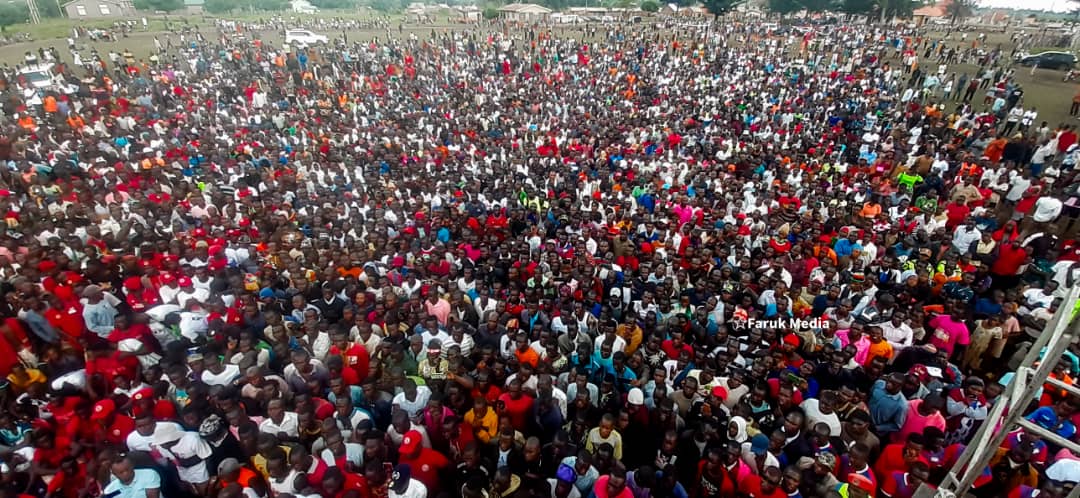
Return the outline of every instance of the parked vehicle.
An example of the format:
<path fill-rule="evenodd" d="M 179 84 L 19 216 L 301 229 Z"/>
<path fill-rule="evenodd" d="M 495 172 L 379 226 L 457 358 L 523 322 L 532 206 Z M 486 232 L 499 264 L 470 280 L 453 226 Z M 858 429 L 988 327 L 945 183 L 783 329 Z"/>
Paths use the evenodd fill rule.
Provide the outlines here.
<path fill-rule="evenodd" d="M 327 36 L 317 34 L 308 30 L 296 29 L 285 31 L 285 43 L 291 45 L 303 47 L 314 45 L 321 45 L 330 42 Z"/>
<path fill-rule="evenodd" d="M 1035 54 L 1033 54 L 1022 57 L 1019 61 L 1020 64 L 1026 66 L 1034 66 L 1047 69 L 1069 69 L 1073 68 L 1077 61 L 1077 57 L 1071 53 L 1055 51 L 1048 51 Z"/>

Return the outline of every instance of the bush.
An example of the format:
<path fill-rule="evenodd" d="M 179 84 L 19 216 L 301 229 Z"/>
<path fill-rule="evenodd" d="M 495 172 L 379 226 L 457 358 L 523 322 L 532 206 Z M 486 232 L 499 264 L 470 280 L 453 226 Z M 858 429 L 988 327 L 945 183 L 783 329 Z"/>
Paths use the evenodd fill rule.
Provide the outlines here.
<path fill-rule="evenodd" d="M 660 8 L 660 4 L 655 0 L 644 0 L 640 5 L 641 10 L 646 12 L 653 13 L 658 12 Z"/>
<path fill-rule="evenodd" d="M 499 12 L 496 8 L 492 7 L 488 7 L 483 10 L 482 14 L 485 19 L 494 19 L 499 16 Z"/>

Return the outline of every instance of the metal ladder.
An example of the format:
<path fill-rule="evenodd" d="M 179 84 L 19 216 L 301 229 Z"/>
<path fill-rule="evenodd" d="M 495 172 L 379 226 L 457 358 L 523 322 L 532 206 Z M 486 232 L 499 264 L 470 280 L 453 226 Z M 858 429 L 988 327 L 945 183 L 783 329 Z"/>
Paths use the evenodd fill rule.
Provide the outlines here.
<path fill-rule="evenodd" d="M 1080 389 L 1048 376 L 1073 339 L 1080 334 L 1080 323 L 1073 320 L 1073 311 L 1080 296 L 1080 286 L 1073 286 L 1046 327 L 1032 345 L 1013 378 L 971 441 L 937 489 L 932 489 L 924 483 L 915 493 L 914 498 L 963 498 L 1010 432 L 1018 427 L 1047 441 L 1080 454 L 1080 444 L 1068 440 L 1025 419 L 1023 411 L 1035 399 L 1035 395 L 1044 384 L 1048 383 L 1080 397 Z M 1080 484 L 1072 489 L 1067 498 L 1080 498 Z"/>

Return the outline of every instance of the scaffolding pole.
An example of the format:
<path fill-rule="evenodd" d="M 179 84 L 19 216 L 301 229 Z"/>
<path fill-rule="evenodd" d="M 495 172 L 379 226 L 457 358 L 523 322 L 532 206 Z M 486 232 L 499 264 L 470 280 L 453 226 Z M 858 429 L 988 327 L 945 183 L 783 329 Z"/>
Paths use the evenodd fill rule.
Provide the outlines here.
<path fill-rule="evenodd" d="M 1060 387 L 1066 384 L 1047 378 L 1078 331 L 1072 319 L 1073 311 L 1080 296 L 1080 286 L 1072 286 L 1056 312 L 1032 346 L 1001 397 L 1002 402 L 995 403 L 982 424 L 938 488 L 932 489 L 924 483 L 916 492 L 915 498 L 955 498 L 965 496 L 1010 432 L 1016 427 L 1020 427 L 1045 439 L 1080 454 L 1080 446 L 1024 419 L 1024 411 L 1035 398 L 1036 394 L 1045 382 Z M 1076 486 L 1067 498 L 1080 498 L 1080 486 Z M 1072 386 L 1062 388 L 1073 394 L 1080 391 Z M 1039 367 L 1032 368 L 1037 362 Z"/>
<path fill-rule="evenodd" d="M 30 20 L 32 24 L 39 24 L 41 21 L 39 10 L 35 0 L 26 0 L 27 7 L 29 12 Z"/>

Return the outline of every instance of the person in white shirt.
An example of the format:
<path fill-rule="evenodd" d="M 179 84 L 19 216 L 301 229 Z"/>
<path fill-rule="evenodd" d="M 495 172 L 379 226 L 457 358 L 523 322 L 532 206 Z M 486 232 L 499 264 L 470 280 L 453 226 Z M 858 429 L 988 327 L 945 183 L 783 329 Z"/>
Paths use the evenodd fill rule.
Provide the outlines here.
<path fill-rule="evenodd" d="M 1057 282 L 1051 280 L 1046 283 L 1045 289 L 1035 288 L 1030 288 L 1024 291 L 1023 294 L 1025 307 L 1030 310 L 1041 308 L 1049 308 L 1054 299 L 1054 293 L 1057 288 Z"/>
<path fill-rule="evenodd" d="M 183 431 L 181 426 L 173 422 L 160 422 L 156 421 L 151 413 L 147 412 L 135 419 L 135 430 L 128 435 L 125 442 L 128 449 L 134 451 L 140 451 L 151 452 L 151 446 L 157 440 L 161 440 L 168 434 L 175 434 L 179 436 Z"/>
<path fill-rule="evenodd" d="M 427 405 L 432 393 L 429 387 L 425 386 L 417 386 L 415 381 L 410 378 L 406 378 L 402 384 L 403 391 L 394 396 L 392 400 L 392 406 L 403 410 L 411 420 L 419 420 L 420 416 Z"/>
<path fill-rule="evenodd" d="M 819 423 L 823 423 L 829 426 L 830 436 L 835 437 L 840 436 L 842 429 L 841 421 L 834 408 L 838 400 L 835 392 L 826 390 L 822 391 L 819 398 L 811 398 L 804 401 L 800 406 L 806 414 L 805 426 L 811 431 L 815 425 Z"/>
<path fill-rule="evenodd" d="M 1061 213 L 1063 207 L 1063 203 L 1059 198 L 1048 196 L 1041 196 L 1035 203 L 1032 214 L 1032 220 L 1037 223 L 1048 223 L 1056 220 Z"/>
<path fill-rule="evenodd" d="M 981 239 L 982 234 L 975 226 L 974 220 L 970 220 L 955 229 L 952 241 L 953 248 L 961 254 L 968 254 L 972 245 Z"/>
<path fill-rule="evenodd" d="M 390 478 L 390 484 L 388 492 L 389 498 L 427 498 L 427 490 L 425 486 L 418 481 L 411 478 L 411 467 L 407 464 L 398 464 Z"/>
<path fill-rule="evenodd" d="M 210 299 L 210 294 L 208 290 L 195 287 L 191 279 L 185 276 L 178 279 L 179 290 L 176 294 L 177 303 L 181 308 L 190 310 L 190 308 L 200 308 Z"/>
<path fill-rule="evenodd" d="M 1032 183 L 1028 170 L 1024 170 L 1022 174 L 1011 179 L 1009 183 L 1009 189 L 1005 197 L 1010 202 L 1015 204 L 1017 202 L 1022 198 L 1024 193 L 1031 187 Z"/>
<path fill-rule="evenodd" d="M 879 324 L 883 332 L 884 337 L 898 354 L 900 350 L 913 345 L 913 331 L 909 325 L 905 323 L 906 315 L 903 311 L 894 311 L 890 321 Z"/>
<path fill-rule="evenodd" d="M 259 428 L 260 432 L 272 435 L 276 435 L 283 433 L 287 436 L 293 438 L 299 437 L 298 426 L 298 415 L 294 412 L 286 412 L 283 399 L 273 399 L 268 403 L 267 410 L 268 417 L 259 424 Z"/>
<path fill-rule="evenodd" d="M 241 374 L 239 366 L 232 364 L 223 364 L 221 358 L 215 354 L 209 354 L 204 357 L 204 369 L 201 375 L 201 380 L 208 385 L 213 386 L 227 386 L 232 384 Z"/>

